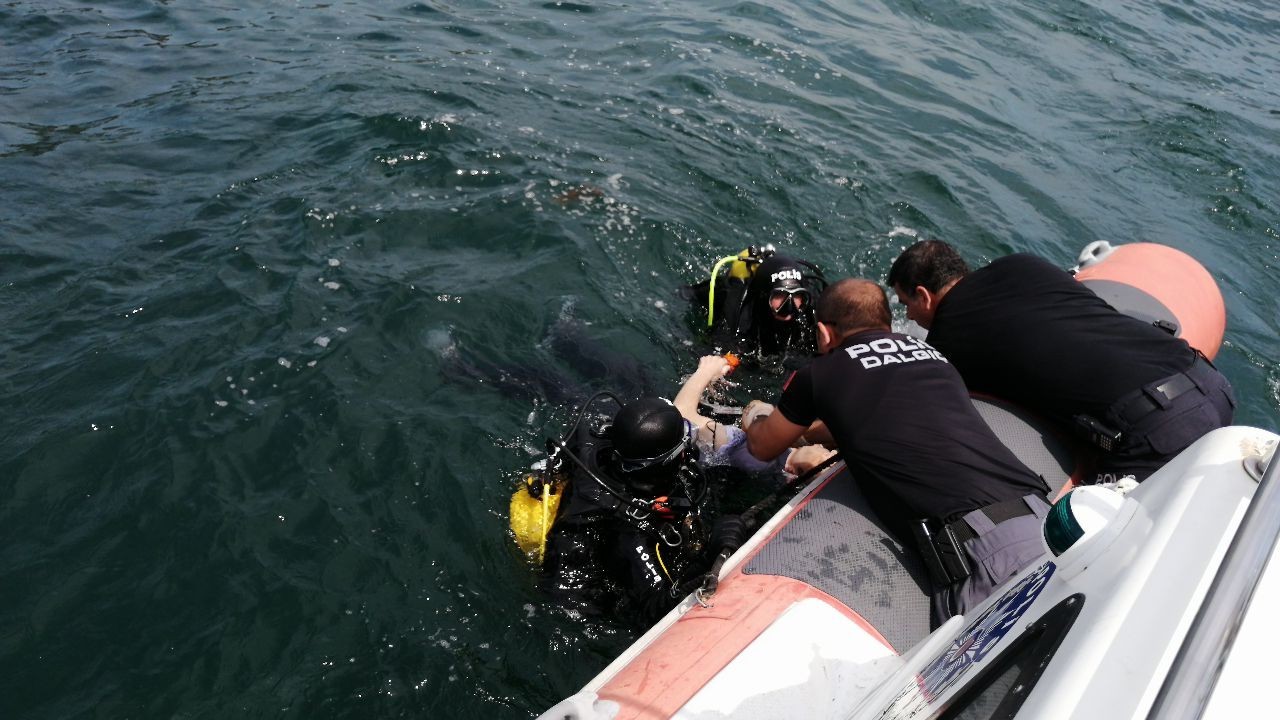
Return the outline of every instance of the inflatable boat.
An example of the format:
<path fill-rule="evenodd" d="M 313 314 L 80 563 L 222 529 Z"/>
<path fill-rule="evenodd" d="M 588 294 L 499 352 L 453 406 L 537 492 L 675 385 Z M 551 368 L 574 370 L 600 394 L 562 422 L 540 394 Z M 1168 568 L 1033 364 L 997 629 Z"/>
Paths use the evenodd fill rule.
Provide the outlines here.
<path fill-rule="evenodd" d="M 1206 435 L 1140 485 L 1078 486 L 1080 449 L 1058 439 L 1048 427 L 1018 409 L 990 398 L 973 399 L 989 425 L 1035 470 L 1060 481 L 1062 492 L 1044 523 L 1045 554 L 971 612 L 930 631 L 928 579 L 913 550 L 894 537 L 876 517 L 842 463 L 811 481 L 723 565 L 714 595 L 689 596 L 581 690 L 542 715 L 549 720 L 762 718 L 1109 718 L 1236 717 L 1261 713 L 1266 651 L 1280 635 L 1271 602 L 1280 596 L 1280 574 L 1266 565 L 1280 531 L 1280 464 L 1270 463 L 1278 436 L 1247 427 L 1227 427 Z M 1211 358 L 1221 342 L 1226 312 L 1214 281 L 1195 260 L 1171 248 L 1146 243 L 1112 248 L 1098 243 L 1082 252 L 1076 276 L 1118 308 L 1179 334 Z"/>

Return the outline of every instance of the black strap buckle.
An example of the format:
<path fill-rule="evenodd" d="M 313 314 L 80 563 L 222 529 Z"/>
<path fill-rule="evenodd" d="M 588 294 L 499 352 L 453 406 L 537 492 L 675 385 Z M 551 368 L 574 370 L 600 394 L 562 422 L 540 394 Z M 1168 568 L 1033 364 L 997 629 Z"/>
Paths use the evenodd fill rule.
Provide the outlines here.
<path fill-rule="evenodd" d="M 1174 376 L 1152 389 L 1148 394 L 1162 408 L 1166 408 L 1174 400 L 1193 389 L 1199 389 L 1199 384 L 1185 372 Z"/>

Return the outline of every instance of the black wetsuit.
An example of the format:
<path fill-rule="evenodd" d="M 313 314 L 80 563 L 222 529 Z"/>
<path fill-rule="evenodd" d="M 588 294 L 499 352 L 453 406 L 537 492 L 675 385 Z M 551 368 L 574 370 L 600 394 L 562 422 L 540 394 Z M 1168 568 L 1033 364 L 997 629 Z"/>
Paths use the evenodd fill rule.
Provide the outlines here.
<path fill-rule="evenodd" d="M 928 520 L 934 530 L 969 519 L 972 512 L 1012 503 L 1018 516 L 999 522 L 968 522 L 977 537 L 964 545 L 976 570 L 971 577 L 946 585 L 935 585 L 935 623 L 968 608 L 1040 554 L 1037 515 L 1044 515 L 1047 485 L 1013 455 L 990 430 L 972 404 L 961 377 L 939 353 L 921 341 L 887 331 L 860 332 L 791 376 L 776 406 L 790 422 L 805 426 L 820 418 L 827 424 L 845 461 L 880 517 L 907 543 L 914 539 L 919 519 Z"/>
<path fill-rule="evenodd" d="M 1134 473 L 1141 480 L 1204 433 L 1230 423 L 1235 400 L 1228 381 L 1183 341 L 1155 326 L 1120 313 L 1064 271 L 1039 258 L 1020 253 L 1005 257 L 963 277 L 939 302 L 927 340 L 954 364 L 972 391 L 991 394 L 1023 406 L 1068 429 L 1084 428 L 1089 417 L 1123 436 L 1113 449 L 1100 455 L 1098 471 L 1102 474 Z"/>
<path fill-rule="evenodd" d="M 793 354 L 805 357 L 812 355 L 814 348 L 813 318 L 811 312 L 803 313 L 793 321 L 781 321 L 774 318 L 767 306 L 767 297 L 751 292 L 742 280 L 732 279 L 724 287 L 725 307 L 722 311 L 724 320 L 717 333 L 730 348 L 745 356 L 768 358 Z"/>
<path fill-rule="evenodd" d="M 773 262 L 785 262 L 795 268 L 794 262 L 777 255 L 766 260 L 751 278 L 718 279 L 714 301 L 713 326 L 710 333 L 711 342 L 719 348 L 736 353 L 745 359 L 769 362 L 779 361 L 785 363 L 789 358 L 806 359 L 815 352 L 814 319 L 811 301 L 804 310 L 797 310 L 797 317 L 789 322 L 775 318 L 767 303 L 772 281 L 763 275 Z M 686 289 L 686 295 L 694 302 L 695 314 L 700 327 L 705 328 L 710 282 L 704 281 Z M 816 300 L 826 283 L 819 275 L 803 275 L 800 284 L 807 289 L 812 300 Z"/>
<path fill-rule="evenodd" d="M 575 463 L 566 459 L 563 464 L 570 473 L 569 491 L 549 537 L 544 567 L 552 592 L 584 612 L 610 615 L 640 627 L 649 627 L 690 591 L 711 564 L 705 551 L 706 531 L 699 508 L 695 509 L 678 481 L 670 497 L 674 510 L 671 517 L 634 510 L 606 490 Z M 583 428 L 570 449 L 590 470 L 617 487 L 622 487 L 609 473 L 611 446 L 608 439 Z M 684 468 L 680 472 L 693 473 L 693 468 Z"/>

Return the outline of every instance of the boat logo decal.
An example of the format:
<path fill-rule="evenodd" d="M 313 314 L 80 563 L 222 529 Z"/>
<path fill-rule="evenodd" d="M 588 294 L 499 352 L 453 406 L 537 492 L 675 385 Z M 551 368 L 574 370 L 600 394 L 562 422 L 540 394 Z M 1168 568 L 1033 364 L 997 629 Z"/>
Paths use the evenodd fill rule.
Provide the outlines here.
<path fill-rule="evenodd" d="M 1046 562 L 1007 591 L 958 634 L 949 647 L 930 661 L 892 701 L 881 716 L 882 720 L 909 718 L 929 714 L 931 703 L 951 688 L 975 666 L 983 662 L 1017 624 L 1043 590 L 1055 569 L 1054 562 Z"/>

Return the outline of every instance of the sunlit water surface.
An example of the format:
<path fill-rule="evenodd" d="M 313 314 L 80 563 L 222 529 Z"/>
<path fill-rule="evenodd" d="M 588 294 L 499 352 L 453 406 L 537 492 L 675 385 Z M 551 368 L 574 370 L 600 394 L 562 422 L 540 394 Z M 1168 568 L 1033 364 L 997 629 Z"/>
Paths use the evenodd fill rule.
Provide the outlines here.
<path fill-rule="evenodd" d="M 0 715 L 7 718 L 528 717 L 576 690 L 631 640 L 625 630 L 572 619 L 548 607 L 506 533 L 506 505 L 515 478 L 568 416 L 567 404 L 594 389 L 672 393 L 701 352 L 675 289 L 746 243 L 770 243 L 818 262 L 831 274 L 882 277 L 899 250 L 919 236 L 952 240 L 977 264 L 1014 250 L 1039 253 L 1066 267 L 1090 240 L 1167 242 L 1200 258 L 1225 293 L 1230 324 L 1219 365 L 1238 388 L 1239 422 L 1275 428 L 1280 391 L 1276 197 L 1280 196 L 1280 11 L 1267 2 L 918 2 L 375 3 L 208 5 L 128 0 L 95 5 L 17 0 L 0 6 L 0 424 Z"/>

